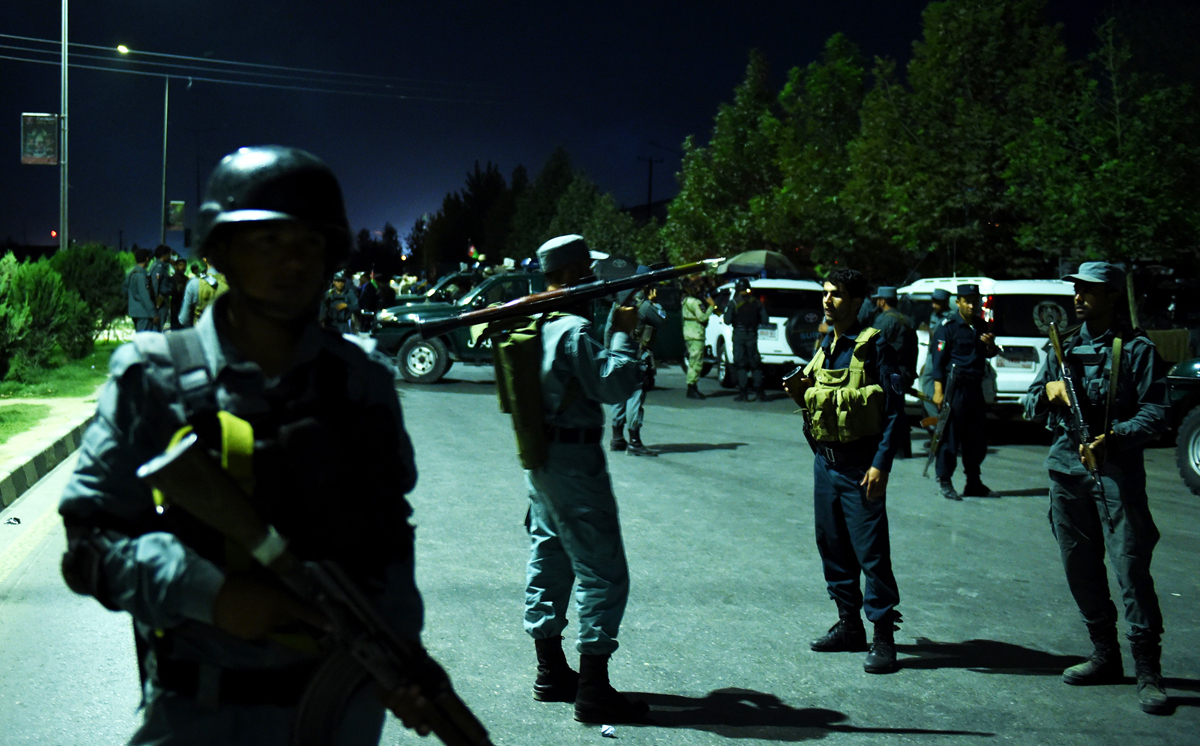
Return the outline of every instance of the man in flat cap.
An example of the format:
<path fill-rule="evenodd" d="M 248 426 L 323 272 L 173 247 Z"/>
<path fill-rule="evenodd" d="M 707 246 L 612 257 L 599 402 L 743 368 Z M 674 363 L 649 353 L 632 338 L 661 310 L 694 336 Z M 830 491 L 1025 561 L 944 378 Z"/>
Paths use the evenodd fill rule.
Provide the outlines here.
<path fill-rule="evenodd" d="M 950 404 L 951 414 L 936 459 L 936 471 L 941 494 L 947 499 L 962 500 L 951 481 L 961 451 L 966 482 L 962 495 L 976 497 L 996 496 L 981 480 L 980 469 L 987 450 L 983 388 L 986 360 L 996 355 L 998 350 L 987 324 L 981 317 L 982 306 L 979 286 L 975 284 L 958 284 L 957 289 L 957 311 L 939 327 L 937 347 L 930 347 L 933 355 L 934 403 L 940 409 L 943 404 L 951 368 L 955 370 Z"/>
<path fill-rule="evenodd" d="M 533 695 L 537 700 L 575 702 L 574 719 L 591 724 L 638 721 L 648 712 L 647 704 L 628 700 L 608 683 L 608 660 L 618 646 L 617 636 L 628 598 L 629 580 L 616 503 L 601 443 L 604 421 L 602 405 L 627 401 L 642 382 L 643 372 L 637 358 L 637 347 L 631 334 L 638 322 L 636 309 L 621 307 L 611 314 L 611 343 L 607 349 L 591 336 L 585 309 L 547 315 L 540 327 L 542 354 L 539 379 L 546 445 L 545 463 L 525 471 L 530 504 L 527 521 L 531 542 L 527 571 L 524 629 L 534 638 L 539 667 Z M 591 281 L 591 256 L 583 237 L 569 234 L 548 241 L 536 252 L 550 291 Z M 560 645 L 575 582 L 580 666 L 578 674 L 569 668 Z"/>
<path fill-rule="evenodd" d="M 1147 714 L 1169 713 L 1170 703 L 1163 686 L 1160 664 L 1163 621 L 1150 570 L 1152 556 L 1159 534 L 1149 510 L 1143 456 L 1144 448 L 1167 429 L 1168 394 L 1161 359 L 1145 333 L 1132 328 L 1119 312 L 1125 301 L 1124 271 L 1107 262 L 1084 262 L 1077 273 L 1062 278 L 1075 284 L 1075 313 L 1082 325 L 1062 338 L 1065 360 L 1093 440 L 1089 444 L 1077 444 L 1068 430 L 1070 399 L 1055 354 L 1050 351 L 1024 402 L 1029 419 L 1046 423 L 1054 438 L 1044 465 L 1050 470 L 1050 524 L 1060 548 L 1069 588 L 1080 610 L 1094 647 L 1089 659 L 1064 671 L 1063 682 L 1074 685 L 1119 684 L 1124 680 L 1117 633 L 1117 611 L 1111 599 L 1104 564 L 1106 553 L 1120 587 L 1136 671 L 1139 704 Z M 1083 463 L 1085 449 L 1090 450 L 1099 466 L 1102 490 L 1098 490 Z"/>
<path fill-rule="evenodd" d="M 916 380 L 916 364 L 918 352 L 918 344 L 915 330 L 912 321 L 898 310 L 897 288 L 892 286 L 880 286 L 874 297 L 877 313 L 871 326 L 879 330 L 883 338 L 897 352 L 897 368 L 900 378 L 898 386 L 900 391 L 906 391 Z M 895 433 L 899 447 L 898 454 L 905 459 L 912 456 L 911 435 L 906 416 L 897 423 L 899 430 Z"/>
<path fill-rule="evenodd" d="M 929 337 L 928 350 L 925 362 L 921 369 L 918 381 L 919 390 L 931 399 L 934 392 L 933 379 L 933 359 L 939 337 L 938 333 L 943 322 L 950 317 L 951 313 L 949 301 L 950 297 L 949 291 L 943 288 L 937 288 L 932 291 L 931 298 L 931 314 L 927 325 Z M 933 417 L 937 415 L 937 408 L 931 402 L 925 401 L 923 405 L 927 415 Z"/>

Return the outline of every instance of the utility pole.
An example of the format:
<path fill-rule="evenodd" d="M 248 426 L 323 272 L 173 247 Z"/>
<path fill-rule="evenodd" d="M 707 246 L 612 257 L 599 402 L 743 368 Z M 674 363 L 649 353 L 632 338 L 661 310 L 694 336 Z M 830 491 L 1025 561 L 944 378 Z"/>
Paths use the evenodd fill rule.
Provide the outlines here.
<path fill-rule="evenodd" d="M 59 234 L 60 248 L 69 247 L 68 222 L 68 46 L 68 0 L 62 0 L 61 11 L 61 72 L 60 95 L 60 150 L 59 154 L 60 176 L 60 219 Z"/>
<path fill-rule="evenodd" d="M 164 102 L 163 135 L 162 179 L 160 205 L 161 226 L 160 237 L 160 245 L 165 244 L 166 230 L 167 226 L 166 189 L 168 129 L 169 97 L 169 77 L 164 77 Z"/>
<path fill-rule="evenodd" d="M 662 158 L 644 157 L 639 156 L 638 160 L 647 163 L 648 167 L 647 207 L 647 212 L 646 217 L 648 222 L 652 216 L 652 205 L 653 203 L 652 196 L 654 163 L 663 163 Z"/>

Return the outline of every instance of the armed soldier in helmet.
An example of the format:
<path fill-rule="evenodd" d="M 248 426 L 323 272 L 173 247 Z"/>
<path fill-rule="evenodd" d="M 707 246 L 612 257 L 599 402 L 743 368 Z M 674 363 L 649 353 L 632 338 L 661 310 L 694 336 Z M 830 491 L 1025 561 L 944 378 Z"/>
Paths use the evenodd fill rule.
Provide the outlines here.
<path fill-rule="evenodd" d="M 357 294 L 351 289 L 347 289 L 347 277 L 345 271 L 339 271 L 332 278 L 331 286 L 322 299 L 319 316 L 319 323 L 325 328 L 333 329 L 342 334 L 347 334 L 352 332 L 351 323 L 358 310 Z"/>
<path fill-rule="evenodd" d="M 69 539 L 62 570 L 69 586 L 133 617 L 144 686 L 144 722 L 131 739 L 132 744 L 289 744 L 301 700 L 324 660 L 317 641 L 328 622 L 285 590 L 246 551 L 138 480 L 136 470 L 191 429 L 241 483 L 263 521 L 280 527 L 301 560 L 335 560 L 371 597 L 390 629 L 401 639 L 417 640 L 422 626 L 423 604 L 414 582 L 411 509 L 404 497 L 416 481 L 413 454 L 390 373 L 340 336 L 322 331 L 315 322 L 323 291 L 350 248 L 350 238 L 340 188 L 331 170 L 313 155 L 292 148 L 267 146 L 241 149 L 221 160 L 209 182 L 196 229 L 199 249 L 228 280 L 229 289 L 204 312 L 195 328 L 164 334 L 140 334 L 112 355 L 109 377 L 60 506 Z M 331 707 L 338 743 L 376 744 L 386 709 L 373 687 L 345 691 L 345 708 Z M 416 711 L 423 703 L 413 690 L 386 693 L 387 705 L 423 733 L 429 730 Z M 349 442 L 335 434 L 365 428 L 370 436 Z M 327 464 L 352 461 L 360 467 L 345 473 L 331 471 Z M 354 498 L 330 505 L 331 496 L 350 494 Z"/>
<path fill-rule="evenodd" d="M 739 392 L 734 401 L 755 401 L 755 396 L 748 392 L 748 383 L 753 382 L 758 401 L 766 401 L 761 358 L 758 348 L 758 327 L 770 322 L 765 308 L 759 299 L 753 295 L 750 280 L 744 277 L 738 279 L 735 284 L 736 293 L 726 307 L 723 317 L 725 323 L 732 326 L 733 360 L 736 371 Z"/>

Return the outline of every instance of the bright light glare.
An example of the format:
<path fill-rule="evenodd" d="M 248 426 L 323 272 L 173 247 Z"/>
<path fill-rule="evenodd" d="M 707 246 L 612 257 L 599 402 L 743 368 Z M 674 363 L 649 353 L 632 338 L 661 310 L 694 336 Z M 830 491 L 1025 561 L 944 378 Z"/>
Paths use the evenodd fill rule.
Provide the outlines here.
<path fill-rule="evenodd" d="M 127 54 L 130 52 L 129 48 L 125 45 L 122 44 L 117 46 L 117 51 L 122 54 Z"/>

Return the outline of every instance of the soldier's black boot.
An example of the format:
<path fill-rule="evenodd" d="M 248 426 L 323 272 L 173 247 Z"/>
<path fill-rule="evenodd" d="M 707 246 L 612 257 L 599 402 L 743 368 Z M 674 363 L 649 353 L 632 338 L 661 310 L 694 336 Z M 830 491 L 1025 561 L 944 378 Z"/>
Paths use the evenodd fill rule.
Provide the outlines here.
<path fill-rule="evenodd" d="M 561 646 L 561 637 L 534 640 L 537 658 L 537 675 L 533 689 L 534 700 L 545 702 L 573 702 L 576 698 L 579 675 L 569 667 Z"/>
<path fill-rule="evenodd" d="M 894 638 L 895 625 L 893 619 L 890 618 L 874 623 L 874 633 L 872 645 L 864 661 L 864 672 L 877 674 L 890 673 L 897 670 L 897 662 Z"/>
<path fill-rule="evenodd" d="M 623 451 L 627 449 L 628 444 L 624 437 L 624 428 L 613 425 L 612 434 L 609 447 L 611 451 Z"/>
<path fill-rule="evenodd" d="M 859 652 L 867 650 L 865 628 L 858 609 L 838 605 L 839 619 L 829 630 L 825 635 L 813 641 L 810 645 L 810 649 L 817 652 Z"/>
<path fill-rule="evenodd" d="M 969 476 L 963 491 L 963 496 L 976 497 L 999 497 L 998 493 L 992 490 L 981 481 L 980 476 Z"/>
<path fill-rule="evenodd" d="M 953 486 L 951 479 L 939 479 L 939 489 L 942 496 L 950 500 L 961 501 L 962 498 Z"/>
<path fill-rule="evenodd" d="M 580 662 L 578 691 L 575 698 L 574 719 L 579 722 L 601 724 L 643 722 L 649 711 L 649 706 L 643 701 L 631 701 L 609 684 L 608 669 L 609 655 L 581 655 Z"/>
<path fill-rule="evenodd" d="M 694 383 L 692 384 L 688 384 L 686 397 L 690 399 L 695 399 L 702 400 L 706 398 L 698 389 L 698 385 Z"/>
<path fill-rule="evenodd" d="M 766 393 L 765 387 L 761 386 L 757 388 L 757 401 L 762 402 L 767 402 L 769 401 L 768 397 Z"/>
<path fill-rule="evenodd" d="M 1156 640 L 1132 641 L 1132 651 L 1135 664 L 1137 683 L 1137 692 L 1140 706 L 1143 712 L 1150 714 L 1169 714 L 1172 708 L 1161 677 L 1161 644 Z"/>
<path fill-rule="evenodd" d="M 1093 644 L 1093 652 L 1084 662 L 1068 668 L 1063 673 L 1063 683 L 1079 686 L 1111 684 L 1121 683 L 1123 679 L 1123 668 L 1115 624 L 1105 625 L 1088 625 L 1089 635 Z"/>
<path fill-rule="evenodd" d="M 630 429 L 627 454 L 634 456 L 658 456 L 657 452 L 647 448 L 640 438 L 640 429 Z"/>
<path fill-rule="evenodd" d="M 738 394 L 734 398 L 734 402 L 743 402 L 748 401 L 748 392 L 747 388 L 741 387 Z"/>

